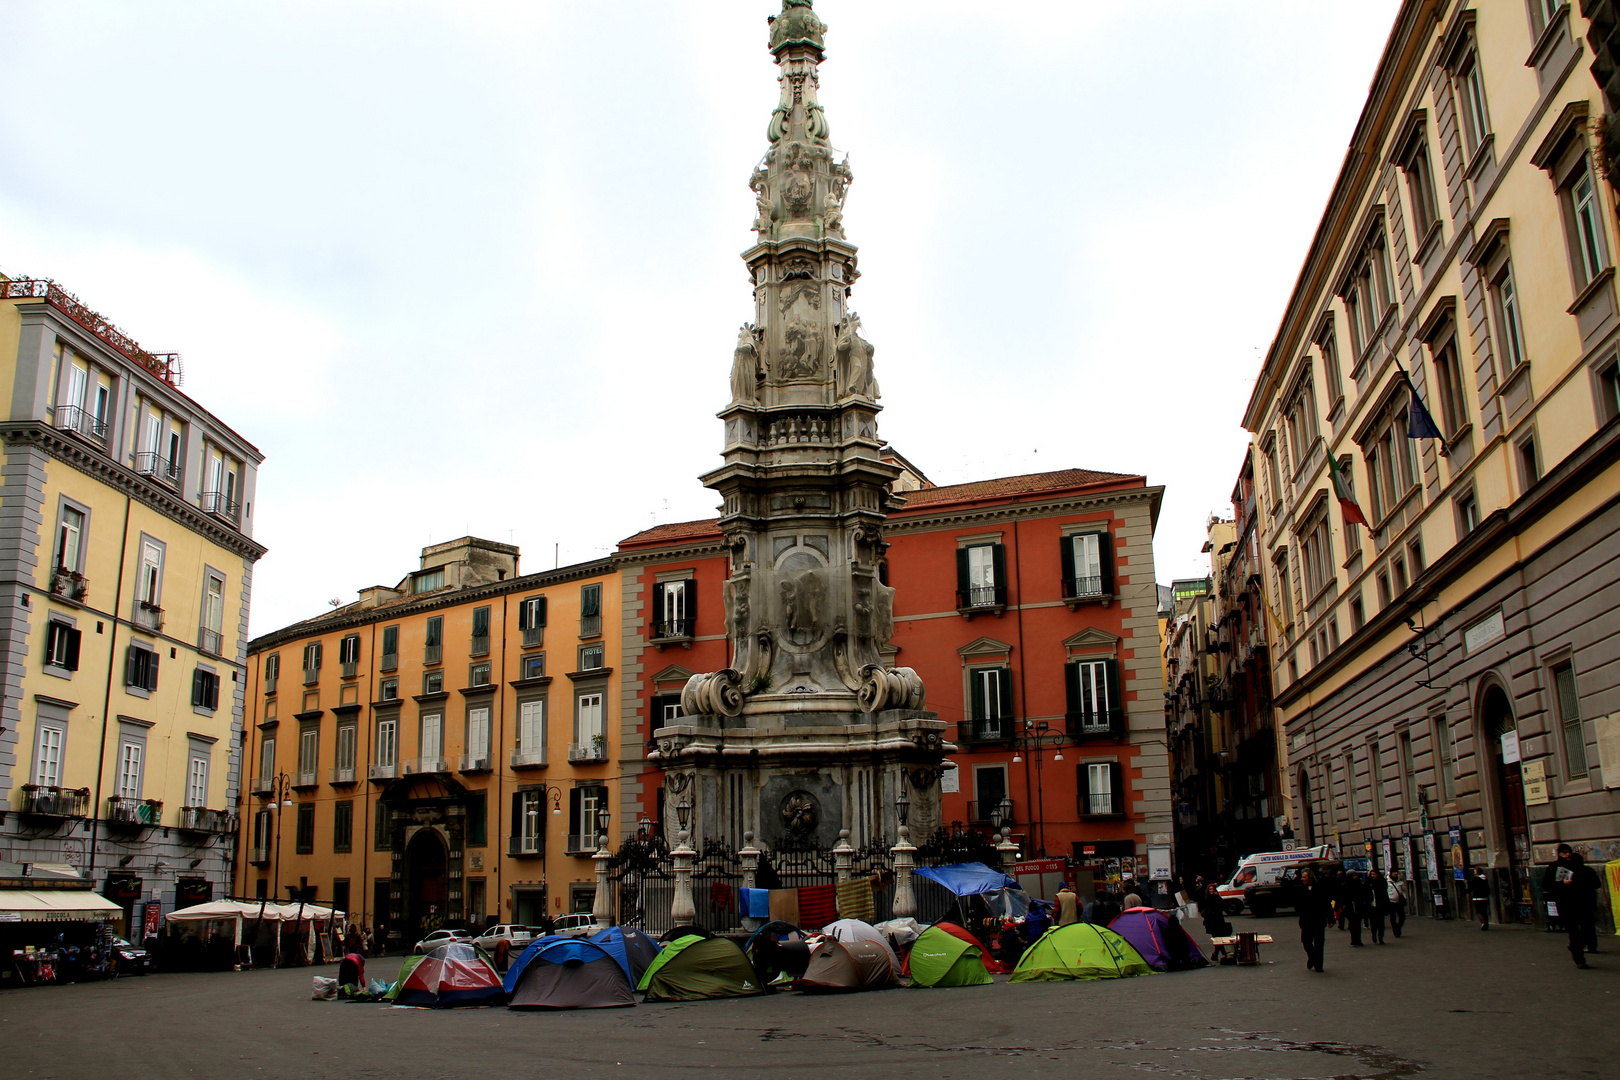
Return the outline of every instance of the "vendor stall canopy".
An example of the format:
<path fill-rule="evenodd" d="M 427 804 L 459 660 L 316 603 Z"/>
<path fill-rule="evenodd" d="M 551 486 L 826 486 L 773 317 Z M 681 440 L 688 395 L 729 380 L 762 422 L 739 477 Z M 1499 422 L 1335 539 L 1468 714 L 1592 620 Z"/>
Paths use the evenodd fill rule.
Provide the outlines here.
<path fill-rule="evenodd" d="M 17 889 L 0 889 L 0 922 L 60 922 L 113 921 L 123 918 L 124 912 L 122 908 L 91 891 L 78 889 L 46 889 L 37 890 Z"/>

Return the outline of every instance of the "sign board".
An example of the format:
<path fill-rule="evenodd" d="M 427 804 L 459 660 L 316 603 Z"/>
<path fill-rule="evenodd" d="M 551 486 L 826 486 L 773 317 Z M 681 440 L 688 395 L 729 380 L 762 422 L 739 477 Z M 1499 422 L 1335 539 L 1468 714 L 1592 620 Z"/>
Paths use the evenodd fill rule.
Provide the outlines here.
<path fill-rule="evenodd" d="M 1391 838 L 1386 836 L 1381 839 L 1382 869 L 1387 877 L 1394 872 L 1394 865 Z"/>
<path fill-rule="evenodd" d="M 1061 858 L 1050 858 L 1015 862 L 1014 867 L 1014 875 L 1050 873 L 1062 873 L 1065 868 L 1065 860 Z"/>
<path fill-rule="evenodd" d="M 1524 800 L 1527 805 L 1540 805 L 1548 803 L 1550 799 L 1546 780 L 1545 763 L 1544 759 L 1535 761 L 1521 762 Z"/>
<path fill-rule="evenodd" d="M 145 904 L 144 913 L 143 936 L 158 936 L 161 926 L 161 901 L 151 900 Z"/>
<path fill-rule="evenodd" d="M 1043 900 L 1052 901 L 1063 884 L 1066 865 L 1063 858 L 1021 861 L 1014 863 L 1013 874 L 1021 887 L 1031 896 Z"/>
<path fill-rule="evenodd" d="M 1594 718 L 1593 725 L 1597 745 L 1602 781 L 1605 787 L 1610 789 L 1620 787 L 1620 712 Z"/>
<path fill-rule="evenodd" d="M 1166 846 L 1149 846 L 1148 851 L 1148 875 L 1150 880 L 1159 881 L 1171 881 L 1171 865 L 1170 848 Z"/>
<path fill-rule="evenodd" d="M 1471 655 L 1505 635 L 1505 627 L 1502 614 L 1499 610 L 1465 629 L 1463 636 L 1465 654 Z"/>
<path fill-rule="evenodd" d="M 21 914 L 17 911 L 0 911 L 0 922 L 21 922 Z"/>
<path fill-rule="evenodd" d="M 940 776 L 940 788 L 942 794 L 960 793 L 960 770 L 948 760 L 944 763 L 948 766 Z"/>
<path fill-rule="evenodd" d="M 1437 855 L 1435 836 L 1434 831 L 1426 831 L 1423 836 L 1425 863 L 1429 880 L 1434 881 L 1439 881 L 1439 865 Z"/>
<path fill-rule="evenodd" d="M 1451 858 L 1454 880 L 1461 881 L 1466 880 L 1465 851 L 1462 842 L 1460 825 L 1451 825 L 1449 831 L 1449 835 L 1451 843 Z"/>
<path fill-rule="evenodd" d="M 1503 733 L 1500 737 L 1503 764 L 1509 764 L 1518 763 L 1521 759 L 1518 733 L 1513 731 Z"/>

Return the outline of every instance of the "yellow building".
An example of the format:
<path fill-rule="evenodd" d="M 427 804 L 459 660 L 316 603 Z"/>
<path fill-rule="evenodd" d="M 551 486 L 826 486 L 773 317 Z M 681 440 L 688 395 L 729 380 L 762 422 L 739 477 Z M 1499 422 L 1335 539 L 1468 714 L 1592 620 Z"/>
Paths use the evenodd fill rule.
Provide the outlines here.
<path fill-rule="evenodd" d="M 69 294 L 45 281 L 0 279 L 0 354 L 10 373 L 0 380 L 5 462 L 0 508 L 0 639 L 5 651 L 3 708 L 0 723 L 0 860 L 71 864 L 129 913 L 157 899 L 166 910 L 226 893 L 234 876 L 232 812 L 238 792 L 245 642 L 253 564 L 265 551 L 251 539 L 258 451 L 180 390 L 178 356 L 150 354 Z"/>
<path fill-rule="evenodd" d="M 248 795 L 242 812 L 240 894 L 312 897 L 349 911 L 354 922 L 384 925 L 391 944 L 409 946 L 431 928 L 500 922 L 535 923 L 545 912 L 590 911 L 595 888 L 593 856 L 605 824 L 616 837 L 635 832 L 636 823 L 602 819 L 616 803 L 622 747 L 638 763 L 642 752 L 632 717 L 627 738 L 619 719 L 620 595 L 616 572 L 607 559 L 520 577 L 518 548 L 469 537 L 423 549 L 420 567 L 394 586 L 363 589 L 356 603 L 260 637 L 248 648 Z"/>
<path fill-rule="evenodd" d="M 1244 417 L 1259 452 L 1265 591 L 1283 629 L 1274 643 L 1276 702 L 1286 735 L 1295 832 L 1308 843 L 1330 841 L 1411 881 L 1425 909 L 1464 866 L 1488 869 L 1500 918 L 1544 920 L 1539 871 L 1562 841 L 1596 862 L 1620 856 L 1620 671 L 1613 646 L 1620 586 L 1619 307 L 1615 285 L 1614 134 L 1599 81 L 1616 71 L 1612 52 L 1574 4 L 1550 2 L 1403 2 L 1347 154 Z M 1337 495 L 1352 496 L 1371 526 L 1349 523 Z"/>

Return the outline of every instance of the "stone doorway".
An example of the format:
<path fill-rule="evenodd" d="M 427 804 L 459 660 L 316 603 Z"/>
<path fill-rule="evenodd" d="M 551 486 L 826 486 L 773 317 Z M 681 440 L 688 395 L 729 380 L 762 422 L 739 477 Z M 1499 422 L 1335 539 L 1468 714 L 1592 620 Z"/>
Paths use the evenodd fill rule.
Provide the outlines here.
<path fill-rule="evenodd" d="M 1493 683 L 1485 691 L 1481 699 L 1480 724 L 1490 762 L 1489 768 L 1495 790 L 1496 846 L 1507 854 L 1507 867 L 1498 868 L 1496 885 L 1500 919 L 1505 922 L 1530 922 L 1533 917 L 1533 901 L 1530 887 L 1531 847 L 1517 743 L 1517 728 L 1510 701 L 1500 685 Z"/>
<path fill-rule="evenodd" d="M 407 948 L 434 930 L 444 927 L 447 909 L 448 891 L 447 865 L 448 850 L 439 830 L 434 827 L 422 827 L 408 841 L 405 852 L 406 898 L 406 922 L 403 941 Z"/>

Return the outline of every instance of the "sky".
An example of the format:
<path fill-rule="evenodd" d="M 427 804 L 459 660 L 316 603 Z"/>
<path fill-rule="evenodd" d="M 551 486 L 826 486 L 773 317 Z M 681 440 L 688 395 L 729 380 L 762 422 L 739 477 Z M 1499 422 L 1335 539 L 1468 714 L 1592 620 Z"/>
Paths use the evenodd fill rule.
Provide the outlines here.
<path fill-rule="evenodd" d="M 718 465 L 732 345 L 753 304 L 740 252 L 752 243 L 749 180 L 778 94 L 765 21 L 778 0 L 428 3 L 335 0 L 249 4 L 8 0 L 0 11 L 0 69 L 12 91 L 0 116 L 0 272 L 55 279 L 152 351 L 183 354 L 186 391 L 264 452 L 254 511 L 255 538 L 270 549 L 255 569 L 250 632 L 264 634 L 417 569 L 421 546 L 469 534 L 521 546 L 524 573 L 606 556 L 625 536 L 658 523 L 714 516 L 718 497 L 695 479 Z M 1344 156 L 1398 0 L 1124 3 L 817 0 L 829 30 L 820 91 L 833 138 L 855 171 L 844 220 L 863 272 L 853 296 L 884 392 L 880 433 L 939 485 L 1074 466 L 1143 475 L 1166 490 L 1154 544 L 1157 580 L 1208 573 L 1201 547 L 1210 513 L 1225 515 L 1247 443 L 1241 415 Z"/>

